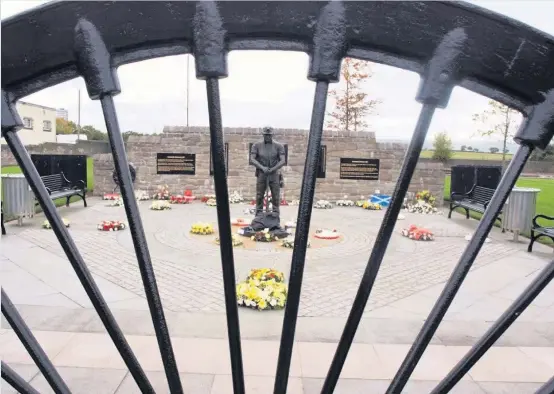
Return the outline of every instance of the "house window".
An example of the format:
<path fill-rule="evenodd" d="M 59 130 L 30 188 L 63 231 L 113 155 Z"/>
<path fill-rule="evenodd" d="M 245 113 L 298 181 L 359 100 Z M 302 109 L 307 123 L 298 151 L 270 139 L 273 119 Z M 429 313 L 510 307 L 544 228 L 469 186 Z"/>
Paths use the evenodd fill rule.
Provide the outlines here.
<path fill-rule="evenodd" d="M 43 121 L 43 131 L 45 131 L 50 132 L 52 129 L 51 125 L 52 127 L 51 121 L 45 120 L 47 121 Z"/>
<path fill-rule="evenodd" d="M 29 129 L 33 129 L 33 119 L 31 118 L 25 117 L 24 116 L 23 121 L 24 128 Z"/>
<path fill-rule="evenodd" d="M 225 143 L 224 146 L 224 158 L 225 162 L 226 174 L 228 174 L 228 154 L 229 148 L 228 143 Z M 213 162 L 212 158 L 211 143 L 210 146 L 210 169 L 209 167 L 210 175 L 214 176 L 213 175 L 214 173 L 213 170 Z"/>

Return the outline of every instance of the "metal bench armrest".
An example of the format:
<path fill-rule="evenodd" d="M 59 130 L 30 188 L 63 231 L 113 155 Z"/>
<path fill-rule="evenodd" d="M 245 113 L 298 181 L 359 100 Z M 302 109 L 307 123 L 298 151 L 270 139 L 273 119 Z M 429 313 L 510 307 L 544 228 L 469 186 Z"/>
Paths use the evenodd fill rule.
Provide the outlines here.
<path fill-rule="evenodd" d="M 537 219 L 542 219 L 554 221 L 554 217 L 546 216 L 548 215 L 539 214 L 534 217 L 532 222 L 533 224 L 533 228 L 541 228 L 544 226 L 539 225 L 537 221 L 539 220 Z"/>

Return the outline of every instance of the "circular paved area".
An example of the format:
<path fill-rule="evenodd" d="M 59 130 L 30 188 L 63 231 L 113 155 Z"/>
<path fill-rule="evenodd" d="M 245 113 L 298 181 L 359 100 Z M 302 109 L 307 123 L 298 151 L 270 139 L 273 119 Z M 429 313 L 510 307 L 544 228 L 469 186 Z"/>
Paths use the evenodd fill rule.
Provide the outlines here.
<path fill-rule="evenodd" d="M 200 240 L 189 232 L 191 224 L 198 221 L 217 223 L 216 209 L 200 203 L 173 205 L 170 211 L 149 211 L 150 202 L 142 201 L 139 205 L 159 288 L 165 307 L 174 311 L 203 312 L 224 312 L 220 255 L 218 246 L 206 240 Z M 338 241 L 332 241 L 328 246 L 308 248 L 299 316 L 347 316 L 377 235 L 385 211 L 369 211 L 353 207 L 338 207 L 330 210 L 313 210 L 311 228 L 335 228 L 344 236 Z M 398 221 L 366 309 L 371 310 L 401 299 L 446 280 L 454 267 L 467 243 L 463 237 L 469 232 L 464 226 L 441 215 L 423 215 L 404 213 L 406 220 Z M 129 229 L 122 232 L 102 232 L 95 229 L 101 220 L 125 220 L 124 207 L 108 207 L 106 201 L 91 199 L 89 208 L 75 207 L 63 211 L 63 216 L 71 221 L 70 231 L 92 272 L 144 297 L 144 293 Z M 292 254 L 292 250 L 276 247 L 271 244 L 261 244 L 254 249 L 234 248 L 236 280 L 243 280 L 251 268 L 272 267 L 281 270 L 288 276 Z M 52 231 L 40 229 L 38 220 L 36 225 L 19 233 L 22 237 L 59 255 L 64 255 Z M 508 256 L 516 251 L 507 244 L 494 241 L 483 246 L 474 268 L 488 264 Z M 400 236 L 400 230 L 411 224 L 421 225 L 433 231 L 437 238 L 432 242 L 416 242 Z M 297 207 L 282 207 L 282 223 L 295 218 Z M 247 205 L 231 205 L 231 216 L 245 218 L 244 210 Z"/>

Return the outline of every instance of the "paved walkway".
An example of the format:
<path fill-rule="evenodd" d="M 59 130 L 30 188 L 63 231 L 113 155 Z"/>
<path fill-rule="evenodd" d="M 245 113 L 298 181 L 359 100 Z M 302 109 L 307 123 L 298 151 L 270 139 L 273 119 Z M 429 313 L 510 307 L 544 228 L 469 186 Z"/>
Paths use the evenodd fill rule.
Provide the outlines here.
<path fill-rule="evenodd" d="M 43 218 L 40 214 L 34 220 L 26 220 L 24 226 L 7 225 L 8 236 L 3 236 L 0 266 L 3 287 L 75 390 L 84 393 L 133 393 L 137 390 L 120 361 L 89 301 L 52 232 L 39 228 Z M 444 216 L 429 216 L 404 213 L 406 220 L 398 222 L 365 313 L 338 393 L 382 392 L 421 326 L 467 243 L 463 236 L 473 231 L 477 223 L 457 215 L 450 221 Z M 195 393 L 230 393 L 230 384 L 219 250 L 214 243 L 189 235 L 190 225 L 196 221 L 216 221 L 215 209 L 201 204 L 174 206 L 170 212 L 148 211 L 149 202 L 141 202 L 141 211 L 169 326 L 188 391 Z M 290 386 L 291 392 L 317 393 L 321 385 L 369 256 L 383 213 L 352 208 L 337 208 L 330 210 L 314 210 L 312 228 L 335 228 L 345 236 L 339 244 L 308 250 L 295 347 L 297 368 Z M 551 249 L 539 244 L 532 254 L 527 254 L 525 242 L 513 243 L 510 236 L 494 230 L 436 334 L 422 364 L 414 375 L 415 381 L 406 389 L 408 393 L 426 393 L 509 305 L 554 255 Z M 71 223 L 70 231 L 119 323 L 156 383 L 166 383 L 156 355 L 155 340 L 129 232 L 107 233 L 96 231 L 96 224 L 102 220 L 125 219 L 124 208 L 107 207 L 104 201 L 92 198 L 89 209 L 76 204 L 59 210 Z M 462 393 L 531 393 L 554 372 L 554 285 L 550 284 L 457 389 Z M 282 325 L 283 312 L 260 313 L 241 309 L 241 328 L 245 352 L 245 366 L 249 392 L 269 393 Z M 291 251 L 262 244 L 257 250 L 235 248 L 236 278 L 241 280 L 253 267 L 272 266 L 289 274 Z M 45 382 L 25 357 L 9 326 L 4 320 L 1 338 L 2 358 L 14 366 L 41 391 Z M 411 224 L 423 225 L 437 234 L 435 242 L 417 243 L 399 236 L 400 229 Z M 297 207 L 283 207 L 283 220 L 295 218 Z M 244 205 L 232 205 L 232 216 L 243 216 Z"/>

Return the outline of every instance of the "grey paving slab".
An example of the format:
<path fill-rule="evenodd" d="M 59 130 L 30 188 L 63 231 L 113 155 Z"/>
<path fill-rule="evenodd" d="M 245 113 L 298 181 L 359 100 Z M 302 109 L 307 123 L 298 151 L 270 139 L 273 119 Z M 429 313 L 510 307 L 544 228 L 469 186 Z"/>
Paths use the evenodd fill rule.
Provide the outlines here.
<path fill-rule="evenodd" d="M 142 202 L 140 206 L 161 295 L 166 309 L 177 312 L 223 312 L 221 265 L 217 246 L 190 236 L 188 230 L 193 221 L 202 220 L 216 222 L 215 210 L 202 204 L 175 206 L 171 212 L 155 212 L 148 209 L 149 202 Z M 443 216 L 407 214 L 407 220 L 398 223 L 366 310 L 370 311 L 385 307 L 397 301 L 402 303 L 393 310 L 400 308 L 414 314 L 413 302 L 407 298 L 446 280 L 467 243 L 463 238 L 471 229 L 472 224 L 448 219 Z M 334 246 L 308 250 L 307 261 L 299 316 L 347 316 L 368 257 L 384 213 L 345 208 L 338 208 L 327 211 L 314 211 L 313 227 L 336 226 L 336 218 L 338 214 L 348 226 L 338 226 L 344 237 L 344 241 Z M 107 218 L 124 218 L 124 208 L 107 207 L 104 201 L 92 199 L 90 208 L 66 210 L 63 214 L 73 222 L 70 231 L 93 273 L 130 293 L 124 297 L 114 290 L 114 299 L 108 299 L 116 307 L 141 310 L 144 305 L 139 297 L 145 297 L 129 232 L 113 233 L 97 232 L 95 224 Z M 272 252 L 265 248 L 247 250 L 235 248 L 237 278 L 244 276 L 250 268 L 262 265 L 289 271 L 291 253 L 287 251 Z M 479 277 L 488 277 L 488 272 L 476 273 L 491 264 L 511 258 L 521 252 L 521 245 L 511 245 L 499 235 L 494 235 L 493 242 L 484 246 L 472 272 L 476 274 L 476 287 L 481 288 Z M 63 254 L 52 232 L 40 229 L 40 217 L 17 233 L 22 240 L 63 258 Z M 413 222 L 431 228 L 437 235 L 437 242 L 419 243 L 408 240 L 398 234 L 401 228 Z M 545 259 L 533 256 L 525 258 L 522 267 L 497 275 L 502 286 L 491 290 L 502 290 L 506 280 L 538 270 Z M 67 289 L 68 295 L 82 305 L 87 306 L 78 290 Z M 244 205 L 231 205 L 233 216 L 243 216 Z M 283 207 L 283 217 L 295 217 L 296 207 Z M 419 309 L 416 314 L 419 318 L 427 311 L 414 299 Z M 26 259 L 20 256 L 19 261 Z"/>
<path fill-rule="evenodd" d="M 206 374 L 196 374 L 182 373 L 180 377 L 184 393 L 205 394 L 210 394 L 214 379 L 214 375 Z M 167 383 L 167 379 L 164 372 L 152 372 L 148 371 L 146 374 L 156 393 L 157 394 L 169 394 L 169 388 Z M 123 381 L 115 393 L 116 394 L 132 394 L 139 393 L 140 391 L 136 383 L 131 375 L 128 372 Z"/>
<path fill-rule="evenodd" d="M 533 394 L 540 388 L 542 384 L 538 383 L 521 383 L 499 382 L 479 382 L 478 385 L 483 389 L 485 393 L 490 394 Z"/>
<path fill-rule="evenodd" d="M 273 391 L 273 389 L 275 378 L 267 376 L 253 376 L 247 375 L 245 378 L 245 392 L 252 394 L 265 394 Z M 233 394 L 232 379 L 230 375 L 216 375 L 214 381 L 210 394 Z M 292 394 L 300 394 L 304 393 L 302 379 L 298 378 L 290 378 L 288 384 L 287 393 Z"/>
<path fill-rule="evenodd" d="M 120 385 L 127 372 L 126 370 L 91 368 L 56 367 L 59 373 L 72 393 L 77 394 L 113 394 Z M 35 388 L 42 394 L 49 394 L 54 393 L 47 381 L 42 375 L 38 375 L 29 382 Z"/>
<path fill-rule="evenodd" d="M 87 308 L 68 308 L 40 306 L 18 305 L 19 311 L 32 330 L 104 333 L 105 329 L 94 310 Z M 355 343 L 375 343 L 412 344 L 423 323 L 421 319 L 412 320 L 405 317 L 401 318 L 363 318 L 359 326 L 355 339 Z M 192 338 L 208 338 L 223 339 L 227 338 L 226 320 L 225 315 L 217 313 L 195 313 L 166 311 L 166 318 L 170 333 L 173 337 Z M 500 339 L 496 342 L 495 346 L 554 346 L 554 322 L 516 321 Z M 440 324 L 436 334 L 430 343 L 459 346 L 471 346 L 491 327 L 492 322 L 451 320 L 445 319 Z M 244 339 L 278 340 L 282 334 L 283 312 L 261 314 L 254 311 L 241 309 L 239 313 L 241 325 L 241 334 Z M 341 336 L 346 319 L 334 317 L 299 317 L 297 325 L 295 340 L 309 342 L 337 342 Z M 113 314 L 124 333 L 134 335 L 155 335 L 149 312 L 141 310 L 125 310 L 113 309 Z M 9 328 L 8 324 L 2 319 L 2 327 Z"/>
<path fill-rule="evenodd" d="M 20 364 L 8 363 L 9 366 L 19 375 L 26 381 L 28 382 L 36 376 L 39 372 L 38 367 L 31 365 Z M 17 394 L 18 392 L 10 385 L 4 380 L 0 379 L 1 383 L 0 384 L 2 394 Z"/>
<path fill-rule="evenodd" d="M 340 379 L 335 390 L 335 394 L 356 394 L 379 393 L 385 393 L 390 384 L 390 380 L 371 380 L 349 379 Z M 438 381 L 409 381 L 402 392 L 404 394 L 428 394 L 437 385 Z M 477 383 L 468 381 L 462 381 L 449 392 L 453 394 L 482 394 L 486 393 Z M 321 393 L 321 389 L 323 384 L 323 379 L 303 378 L 304 394 L 317 394 Z"/>

